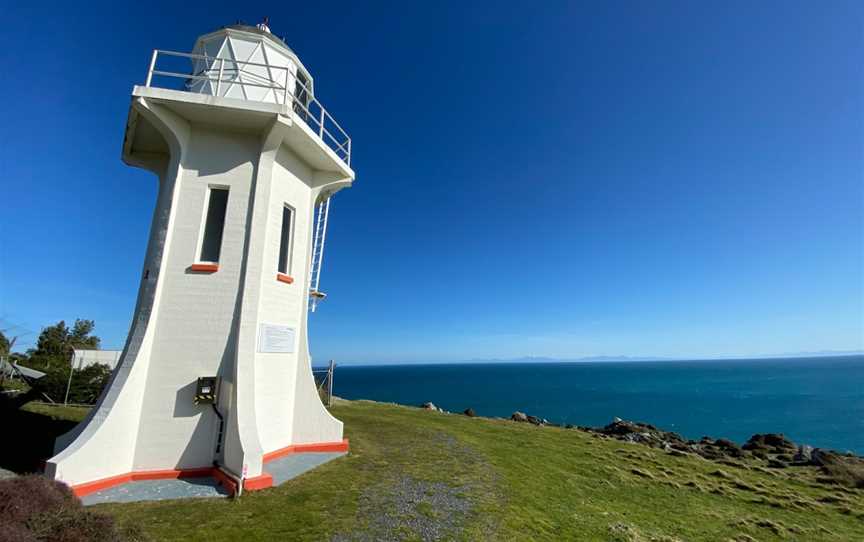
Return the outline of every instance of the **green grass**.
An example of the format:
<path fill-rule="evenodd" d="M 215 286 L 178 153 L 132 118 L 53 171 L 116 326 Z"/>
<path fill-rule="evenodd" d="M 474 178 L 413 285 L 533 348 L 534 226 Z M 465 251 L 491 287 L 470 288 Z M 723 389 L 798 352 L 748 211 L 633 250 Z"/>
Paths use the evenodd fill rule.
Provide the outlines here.
<path fill-rule="evenodd" d="M 90 408 L 55 406 L 31 401 L 21 408 L 0 408 L 0 430 L 9 437 L 0 448 L 0 467 L 21 474 L 41 472 L 45 460 L 52 456 L 56 437 L 74 428 L 76 424 L 86 416 Z"/>
<path fill-rule="evenodd" d="M 62 420 L 74 422 L 78 422 L 82 421 L 89 411 L 90 407 L 54 405 L 48 403 L 30 402 L 23 406 L 21 410 L 49 417 L 55 420 Z"/>
<path fill-rule="evenodd" d="M 139 525 L 156 540 L 329 540 L 422 539 L 417 524 L 444 526 L 436 536 L 446 539 L 477 540 L 860 540 L 864 531 L 864 491 L 818 485 L 810 469 L 761 470 L 752 465 L 730 466 L 691 457 L 675 457 L 640 445 L 599 438 L 579 431 L 444 414 L 371 402 L 340 402 L 331 411 L 345 422 L 346 434 L 351 440 L 351 453 L 276 488 L 247 494 L 236 500 L 191 500 L 99 506 L 123 523 Z"/>

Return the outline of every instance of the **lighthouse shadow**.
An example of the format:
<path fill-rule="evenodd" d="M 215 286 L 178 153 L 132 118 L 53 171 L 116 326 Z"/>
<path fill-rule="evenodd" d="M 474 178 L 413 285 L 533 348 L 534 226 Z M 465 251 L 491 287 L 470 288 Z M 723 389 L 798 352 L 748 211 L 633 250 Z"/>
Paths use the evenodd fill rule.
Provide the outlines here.
<path fill-rule="evenodd" d="M 194 397 L 198 381 L 193 381 L 183 386 L 176 392 L 173 413 L 173 418 L 198 418 L 185 447 L 181 453 L 175 468 L 180 469 L 190 469 L 207 467 L 211 465 L 214 459 L 216 418 L 211 405 L 207 404 L 195 405 Z"/>
<path fill-rule="evenodd" d="M 2 422 L 5 443 L 0 448 L 0 471 L 6 470 L 19 474 L 41 472 L 45 461 L 53 455 L 55 441 L 57 437 L 69 431 L 77 425 L 76 421 L 56 419 L 49 416 L 26 411 L 0 404 L 0 418 Z M 0 472 L 0 478 L 4 473 Z"/>
<path fill-rule="evenodd" d="M 173 413 L 173 418 L 182 418 L 196 416 L 209 409 L 209 405 L 196 405 L 194 402 L 194 396 L 197 384 L 197 381 L 193 381 L 178 389 L 175 395 L 175 401 Z"/>

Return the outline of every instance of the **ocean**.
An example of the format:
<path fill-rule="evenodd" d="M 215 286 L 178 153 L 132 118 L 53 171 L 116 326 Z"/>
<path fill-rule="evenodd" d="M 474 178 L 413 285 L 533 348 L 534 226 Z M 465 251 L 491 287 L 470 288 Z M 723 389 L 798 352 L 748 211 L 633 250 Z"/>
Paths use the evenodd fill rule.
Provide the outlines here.
<path fill-rule="evenodd" d="M 562 424 L 603 426 L 616 417 L 649 423 L 696 440 L 702 436 L 723 437 L 742 443 L 755 433 L 783 433 L 797 443 L 864 455 L 864 356 L 710 361 L 512 363 L 414 364 L 377 366 L 338 366 L 334 380 L 334 394 L 348 399 L 368 399 L 416 406 L 429 401 L 449 411 L 460 412 L 471 406 L 480 416 L 507 417 L 517 410 Z"/>

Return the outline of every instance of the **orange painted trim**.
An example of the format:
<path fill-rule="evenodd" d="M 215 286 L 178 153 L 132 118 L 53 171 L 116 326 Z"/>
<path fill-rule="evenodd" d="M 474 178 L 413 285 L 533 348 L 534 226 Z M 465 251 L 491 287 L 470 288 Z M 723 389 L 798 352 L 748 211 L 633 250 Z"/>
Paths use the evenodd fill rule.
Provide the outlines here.
<path fill-rule="evenodd" d="M 346 438 L 340 442 L 318 443 L 301 444 L 293 445 L 264 454 L 263 461 L 265 463 L 281 457 L 295 453 L 310 452 L 347 452 L 349 449 L 349 440 Z"/>
<path fill-rule="evenodd" d="M 201 468 L 140 471 L 104 478 L 81 484 L 71 486 L 73 493 L 78 497 L 83 497 L 92 493 L 134 481 L 210 477 L 214 478 L 228 490 L 233 496 L 237 491 L 237 482 L 218 468 L 212 467 L 201 467 Z M 306 452 L 347 452 L 349 448 L 349 439 L 344 439 L 340 442 L 314 443 L 293 445 L 273 451 L 264 455 L 263 462 L 265 463 L 290 454 Z M 273 476 L 265 472 L 259 476 L 243 480 L 243 489 L 251 491 L 273 487 Z"/>
<path fill-rule="evenodd" d="M 277 273 L 276 278 L 278 281 L 290 284 L 293 283 L 294 279 L 290 276 L 282 273 Z"/>
<path fill-rule="evenodd" d="M 95 492 L 132 481 L 132 474 L 130 473 L 97 480 L 87 483 L 71 486 L 73 493 L 78 497 L 82 497 Z"/>
<path fill-rule="evenodd" d="M 133 481 L 206 477 L 213 476 L 213 467 L 200 468 L 176 470 L 161 470 L 141 471 L 123 474 L 73 486 L 71 489 L 76 496 L 80 497 L 105 489 Z"/>
<path fill-rule="evenodd" d="M 259 476 L 251 478 L 247 478 L 243 480 L 243 486 L 246 491 L 253 491 L 269 488 L 273 486 L 273 476 L 265 472 Z"/>
<path fill-rule="evenodd" d="M 190 271 L 197 272 L 207 272 L 209 273 L 216 272 L 220 269 L 218 264 L 211 264 L 199 263 L 197 264 L 192 264 L 189 268 Z"/>
<path fill-rule="evenodd" d="M 212 468 L 212 475 L 229 493 L 232 496 L 237 494 L 238 484 L 236 480 L 232 477 L 227 474 L 219 468 Z"/>

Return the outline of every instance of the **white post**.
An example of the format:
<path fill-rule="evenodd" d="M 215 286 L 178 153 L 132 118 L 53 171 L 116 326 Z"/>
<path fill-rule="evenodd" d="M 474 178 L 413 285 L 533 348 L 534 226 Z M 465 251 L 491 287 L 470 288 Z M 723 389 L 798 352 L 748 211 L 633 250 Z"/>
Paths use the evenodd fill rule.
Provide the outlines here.
<path fill-rule="evenodd" d="M 220 96 L 221 83 L 223 78 L 224 68 L 224 57 L 219 59 L 220 62 L 217 82 L 215 94 L 216 96 Z"/>
<path fill-rule="evenodd" d="M 327 407 L 332 406 L 333 388 L 333 383 L 335 372 L 335 364 L 334 360 L 330 360 L 329 365 L 328 393 L 328 402 Z"/>
<path fill-rule="evenodd" d="M 150 87 L 158 53 L 158 50 L 154 50 L 151 59 L 145 85 L 146 87 Z"/>
<path fill-rule="evenodd" d="M 283 104 L 286 108 L 288 105 L 288 99 L 289 95 L 288 91 L 289 81 L 289 77 L 290 73 L 288 68 L 285 68 L 285 78 L 284 91 Z M 293 93 L 292 96 L 292 101 L 293 99 Z"/>
<path fill-rule="evenodd" d="M 64 405 L 68 405 L 68 398 L 70 391 L 71 386 L 72 374 L 74 370 L 74 352 L 73 356 L 70 362 L 70 373 L 68 378 L 66 391 L 64 399 Z"/>
<path fill-rule="evenodd" d="M 349 137 L 348 141 L 347 150 L 347 164 L 350 168 L 351 160 L 351 140 Z"/>
<path fill-rule="evenodd" d="M 322 105 L 321 107 L 319 101 L 319 106 L 321 109 L 320 119 L 319 130 L 319 138 L 320 136 L 323 142 L 324 128 L 324 120 L 325 110 Z"/>

